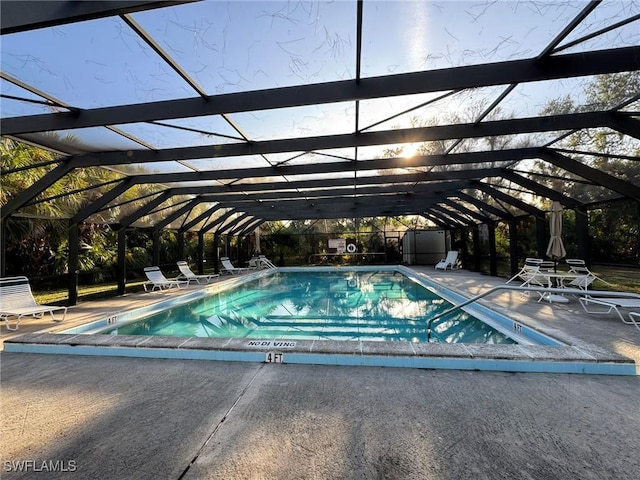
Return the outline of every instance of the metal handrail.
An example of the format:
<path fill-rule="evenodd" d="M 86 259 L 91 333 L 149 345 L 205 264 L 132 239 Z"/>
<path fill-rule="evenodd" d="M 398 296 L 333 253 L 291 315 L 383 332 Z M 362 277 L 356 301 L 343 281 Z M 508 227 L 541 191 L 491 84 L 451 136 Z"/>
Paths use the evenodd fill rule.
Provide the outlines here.
<path fill-rule="evenodd" d="M 429 341 L 431 332 L 431 326 L 434 321 L 460 309 L 465 306 L 475 302 L 480 299 L 493 293 L 500 290 L 521 291 L 544 293 L 563 293 L 584 296 L 592 296 L 624 298 L 640 298 L 640 294 L 628 292 L 603 291 L 595 290 L 587 290 L 567 288 L 549 288 L 541 287 L 519 286 L 498 285 L 457 305 L 455 305 L 451 308 L 430 318 L 427 322 L 427 341 Z"/>

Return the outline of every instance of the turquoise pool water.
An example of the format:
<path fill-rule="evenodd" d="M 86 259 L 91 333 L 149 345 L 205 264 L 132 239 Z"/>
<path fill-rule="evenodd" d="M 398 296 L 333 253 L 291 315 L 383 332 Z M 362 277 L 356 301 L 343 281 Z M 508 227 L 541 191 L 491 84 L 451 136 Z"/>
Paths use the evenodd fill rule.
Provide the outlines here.
<path fill-rule="evenodd" d="M 297 271 L 281 272 L 248 281 L 229 289 L 180 305 L 172 306 L 158 313 L 100 332 L 116 335 L 158 335 L 232 338 L 358 340 L 451 343 L 517 343 L 512 338 L 465 312 L 459 311 L 433 323 L 428 341 L 427 336 L 427 320 L 434 315 L 447 309 L 452 305 L 433 291 L 399 272 L 390 270 L 368 271 Z"/>

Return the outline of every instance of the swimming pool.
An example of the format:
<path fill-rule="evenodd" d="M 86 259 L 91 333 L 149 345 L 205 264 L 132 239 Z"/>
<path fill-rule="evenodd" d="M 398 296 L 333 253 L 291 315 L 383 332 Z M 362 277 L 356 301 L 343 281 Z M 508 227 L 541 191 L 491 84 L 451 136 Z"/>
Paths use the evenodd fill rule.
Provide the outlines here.
<path fill-rule="evenodd" d="M 339 270 L 307 271 L 279 271 L 187 303 L 171 307 L 149 316 L 120 326 L 108 328 L 100 332 L 118 335 L 158 335 L 230 338 L 261 338 L 291 340 L 353 340 L 452 343 L 517 343 L 509 335 L 466 312 L 460 310 L 428 326 L 428 319 L 450 308 L 452 304 L 437 294 L 433 288 L 426 287 L 396 270 Z"/>
<path fill-rule="evenodd" d="M 503 335 L 489 334 L 490 343 L 449 343 L 448 335 L 469 336 L 463 327 L 451 330 L 434 324 L 432 341 L 423 341 L 424 319 L 418 309 L 411 314 L 404 306 L 389 307 L 390 302 L 372 294 L 375 289 L 386 290 L 389 297 L 411 296 L 424 289 L 439 296 L 433 304 L 462 304 L 468 297 L 442 286 L 423 273 L 404 266 L 379 266 L 374 268 L 348 267 L 281 268 L 276 271 L 260 271 L 221 279 L 214 284 L 162 300 L 163 294 L 143 294 L 161 300 L 143 308 L 114 311 L 107 317 L 70 328 L 56 327 L 49 332 L 36 332 L 5 340 L 4 347 L 6 352 L 226 361 L 355 366 L 374 366 L 442 369 L 635 375 L 635 364 L 629 358 L 580 342 L 574 344 L 571 338 L 565 343 L 543 333 L 480 303 L 469 304 L 464 311 Z M 369 308 L 386 309 L 405 320 L 362 332 L 340 330 L 337 340 L 325 332 L 315 337 L 305 330 L 295 339 L 274 338 L 273 332 L 240 337 L 184 336 L 141 334 L 134 335 L 119 333 L 137 321 L 235 288 L 256 280 L 267 283 L 276 282 L 280 272 L 311 272 L 314 277 L 339 272 L 347 275 L 331 282 L 333 302 L 347 306 L 357 295 L 366 298 Z M 362 271 L 365 276 L 383 272 L 385 280 L 378 286 L 357 279 Z M 216 313 L 203 312 L 202 317 L 214 325 L 224 326 L 223 317 Z M 399 324 L 409 331 L 404 342 L 397 338 L 398 332 L 389 332 Z M 392 278 L 401 279 L 409 287 L 401 296 Z M 277 293 L 253 293 L 266 302 Z M 312 308 L 299 304 L 299 311 L 310 317 Z M 348 315 L 359 320 L 361 309 Z M 278 316 L 280 322 L 293 320 L 283 319 L 281 310 Z M 118 334 L 104 333 L 118 328 Z M 450 318 L 445 316 L 445 321 L 452 321 L 459 313 Z"/>
<path fill-rule="evenodd" d="M 558 345 L 557 341 L 478 304 L 448 315 L 430 325 L 429 318 L 450 308 L 453 304 L 461 302 L 464 298 L 430 280 L 402 267 L 314 267 L 313 269 L 289 268 L 263 272 L 244 278 L 236 278 L 225 289 L 218 286 L 120 315 L 92 324 L 74 332 L 98 334 L 286 340 L 340 340 L 427 343 L 535 344 Z"/>

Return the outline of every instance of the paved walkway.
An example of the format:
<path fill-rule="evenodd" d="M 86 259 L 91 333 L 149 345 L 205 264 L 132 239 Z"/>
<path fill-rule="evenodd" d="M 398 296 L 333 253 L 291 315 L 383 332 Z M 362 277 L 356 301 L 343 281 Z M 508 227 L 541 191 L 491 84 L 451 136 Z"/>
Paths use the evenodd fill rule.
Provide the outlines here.
<path fill-rule="evenodd" d="M 402 479 L 640 479 L 640 376 L 542 374 L 244 363 L 1 353 L 1 438 L 2 478 L 201 479 L 310 479 L 392 478 Z M 576 304 L 557 305 L 539 304 L 515 294 L 504 293 L 489 300 L 534 324 L 586 341 L 595 341 L 621 354 L 640 360 L 640 331 L 612 317 L 596 318 L 582 314 Z M 504 281 L 461 271 L 436 274 L 441 281 L 472 294 Z M 69 322 L 91 317 L 100 308 L 88 303 L 70 310 Z M 146 302 L 149 294 L 125 299 Z"/>

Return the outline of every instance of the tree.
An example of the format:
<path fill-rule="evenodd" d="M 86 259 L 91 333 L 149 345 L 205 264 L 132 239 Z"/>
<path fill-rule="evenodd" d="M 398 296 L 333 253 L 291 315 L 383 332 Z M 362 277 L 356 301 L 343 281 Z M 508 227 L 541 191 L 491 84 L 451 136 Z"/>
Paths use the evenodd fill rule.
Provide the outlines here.
<path fill-rule="evenodd" d="M 640 177 L 640 149 L 636 141 L 619 132 L 604 128 L 579 130 L 553 146 L 570 150 L 580 150 L 580 152 L 563 154 L 622 180 L 637 184 Z M 640 264 L 638 239 L 639 209 L 635 201 L 622 199 L 608 204 L 599 203 L 599 207 L 590 209 L 589 222 L 593 259 L 597 261 Z M 615 108 L 634 96 L 640 83 L 640 72 L 626 72 L 599 76 L 584 88 L 585 103 L 578 106 L 572 98 L 566 97 L 551 102 L 542 110 L 542 114 L 557 114 Z M 595 186 L 553 165 L 538 160 L 532 170 L 532 174 L 542 174 L 552 188 L 587 204 L 619 197 L 606 188 Z M 572 231 L 569 224 L 565 236 Z M 552 181 L 553 177 L 564 181 Z"/>

